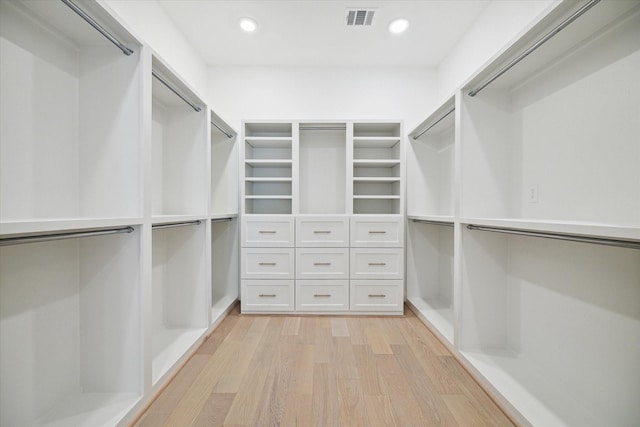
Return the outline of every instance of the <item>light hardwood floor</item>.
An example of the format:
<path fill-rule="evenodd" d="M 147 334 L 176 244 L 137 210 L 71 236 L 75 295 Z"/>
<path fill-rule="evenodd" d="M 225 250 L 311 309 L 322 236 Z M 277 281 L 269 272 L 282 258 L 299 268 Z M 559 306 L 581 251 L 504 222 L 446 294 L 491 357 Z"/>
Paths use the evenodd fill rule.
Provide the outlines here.
<path fill-rule="evenodd" d="M 514 426 L 511 422 L 462 367 L 409 309 L 403 317 L 242 316 L 236 308 L 219 326 L 136 423 L 135 427 L 166 426 L 368 426 Z"/>

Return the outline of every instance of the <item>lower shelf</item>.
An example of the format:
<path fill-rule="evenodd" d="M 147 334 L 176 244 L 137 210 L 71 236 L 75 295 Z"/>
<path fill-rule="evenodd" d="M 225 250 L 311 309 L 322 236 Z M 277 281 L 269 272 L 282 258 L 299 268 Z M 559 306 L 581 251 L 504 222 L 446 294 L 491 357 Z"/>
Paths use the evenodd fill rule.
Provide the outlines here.
<path fill-rule="evenodd" d="M 80 393 L 69 396 L 57 406 L 35 422 L 35 426 L 59 427 L 76 426 L 84 426 L 88 427 L 101 426 L 110 426 L 115 425 L 130 411 L 140 398 L 140 395 L 127 393 Z"/>
<path fill-rule="evenodd" d="M 450 302 L 438 299 L 425 299 L 417 297 L 412 297 L 407 300 L 409 304 L 413 306 L 418 313 L 422 315 L 437 332 L 452 345 L 454 344 L 454 311 Z"/>
<path fill-rule="evenodd" d="M 188 351 L 203 335 L 207 329 L 164 329 L 154 331 L 152 373 L 152 384 L 156 384 Z"/>

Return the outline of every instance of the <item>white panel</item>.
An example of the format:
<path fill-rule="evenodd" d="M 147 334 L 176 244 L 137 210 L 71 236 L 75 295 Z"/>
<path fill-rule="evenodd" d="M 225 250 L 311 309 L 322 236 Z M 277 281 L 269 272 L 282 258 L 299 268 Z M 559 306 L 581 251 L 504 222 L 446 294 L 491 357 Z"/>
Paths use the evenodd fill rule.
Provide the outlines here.
<path fill-rule="evenodd" d="M 350 293 L 350 306 L 352 311 L 375 312 L 395 312 L 402 313 L 403 309 L 403 288 L 401 280 L 351 280 L 350 284 L 351 288 Z"/>
<path fill-rule="evenodd" d="M 349 217 L 296 217 L 296 246 L 301 247 L 349 247 Z"/>
<path fill-rule="evenodd" d="M 280 216 L 268 217 L 262 216 L 260 217 L 246 216 L 242 218 L 242 247 L 292 247 L 294 244 L 294 219 L 291 217 L 284 217 Z"/>
<path fill-rule="evenodd" d="M 280 312 L 293 311 L 294 307 L 294 280 L 242 280 L 241 308 L 242 312 Z"/>
<path fill-rule="evenodd" d="M 301 311 L 321 312 L 330 311 L 349 311 L 349 280 L 296 280 L 296 310 Z"/>
<path fill-rule="evenodd" d="M 243 248 L 241 258 L 241 277 L 244 279 L 294 279 L 294 250 L 291 248 Z"/>
<path fill-rule="evenodd" d="M 296 279 L 349 279 L 349 249 L 345 248 L 321 248 L 317 249 L 311 248 L 296 248 Z"/>
<path fill-rule="evenodd" d="M 402 279 L 404 275 L 404 248 L 352 248 L 350 254 L 350 277 L 353 279 Z"/>
<path fill-rule="evenodd" d="M 383 217 L 360 217 L 356 216 L 351 218 L 350 233 L 351 239 L 351 247 L 402 247 L 404 243 L 404 235 L 403 218 L 397 216 Z"/>

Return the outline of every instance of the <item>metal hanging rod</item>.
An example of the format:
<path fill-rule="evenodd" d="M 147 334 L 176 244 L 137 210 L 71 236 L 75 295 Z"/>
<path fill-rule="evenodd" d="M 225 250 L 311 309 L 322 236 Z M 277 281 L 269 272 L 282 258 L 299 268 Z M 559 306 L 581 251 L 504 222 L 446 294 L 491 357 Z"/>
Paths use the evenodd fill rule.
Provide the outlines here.
<path fill-rule="evenodd" d="M 130 56 L 134 51 L 125 45 L 94 20 L 93 18 L 83 11 L 83 10 L 70 0 L 60 0 L 88 23 L 122 51 L 125 55 Z"/>
<path fill-rule="evenodd" d="M 233 138 L 233 135 L 228 132 L 225 130 L 219 125 L 213 121 L 209 122 L 215 127 L 229 138 Z"/>
<path fill-rule="evenodd" d="M 0 246 L 5 246 L 29 243 L 36 243 L 57 240 L 61 240 L 86 237 L 100 236 L 124 233 L 130 233 L 134 231 L 134 227 L 129 227 L 89 231 L 83 231 L 52 234 L 45 234 L 25 236 L 18 237 L 2 238 L 0 240 Z"/>
<path fill-rule="evenodd" d="M 159 80 L 160 82 L 196 111 L 197 112 L 201 112 L 201 107 L 195 104 L 191 101 L 161 76 L 152 70 L 152 76 Z"/>
<path fill-rule="evenodd" d="M 226 218 L 219 218 L 213 219 L 212 218 L 211 223 L 225 222 L 232 221 L 233 219 L 233 217 L 228 217 Z"/>
<path fill-rule="evenodd" d="M 179 227 L 196 225 L 200 225 L 202 221 L 198 220 L 194 220 L 196 221 L 189 221 L 172 223 L 162 224 L 156 224 L 152 225 L 152 229 L 159 229 L 172 228 Z"/>
<path fill-rule="evenodd" d="M 469 96 L 473 97 L 490 84 L 501 76 L 506 72 L 557 34 L 572 23 L 590 9 L 597 4 L 601 0 L 590 0 L 590 1 L 541 38 L 498 71 L 485 80 L 477 87 L 468 93 Z"/>
<path fill-rule="evenodd" d="M 611 246 L 621 247 L 635 249 L 640 249 L 640 242 L 636 242 L 627 240 L 591 237 L 587 237 L 578 235 L 555 233 L 551 232 L 525 231 L 521 230 L 487 226 L 479 226 L 470 224 L 466 227 L 471 230 L 476 230 L 527 236 L 560 240 Z"/>
<path fill-rule="evenodd" d="M 412 139 L 416 140 L 424 134 L 434 127 L 440 122 L 450 115 L 451 113 L 455 111 L 455 106 L 452 106 L 436 120 L 418 134 L 413 136 Z"/>
<path fill-rule="evenodd" d="M 319 126 L 300 126 L 299 129 L 302 130 L 346 130 L 346 126 L 325 126 L 327 127 Z"/>
<path fill-rule="evenodd" d="M 454 227 L 454 224 L 449 222 L 444 222 L 429 220 L 416 219 L 412 219 L 412 222 L 419 223 L 429 224 L 436 225 L 452 227 Z"/>

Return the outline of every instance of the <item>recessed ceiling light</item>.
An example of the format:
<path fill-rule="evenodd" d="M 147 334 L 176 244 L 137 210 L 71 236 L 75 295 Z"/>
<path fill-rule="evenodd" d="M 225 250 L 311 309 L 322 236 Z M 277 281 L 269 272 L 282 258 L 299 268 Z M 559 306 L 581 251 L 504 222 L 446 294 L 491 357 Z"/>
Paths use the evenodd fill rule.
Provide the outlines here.
<path fill-rule="evenodd" d="M 394 34 L 398 34 L 403 32 L 407 30 L 409 26 L 409 21 L 403 18 L 399 18 L 394 20 L 390 23 L 388 28 L 390 32 Z"/>
<path fill-rule="evenodd" d="M 239 24 L 241 29 L 246 32 L 250 33 L 254 32 L 257 28 L 257 24 L 256 21 L 250 18 L 242 18 Z"/>

